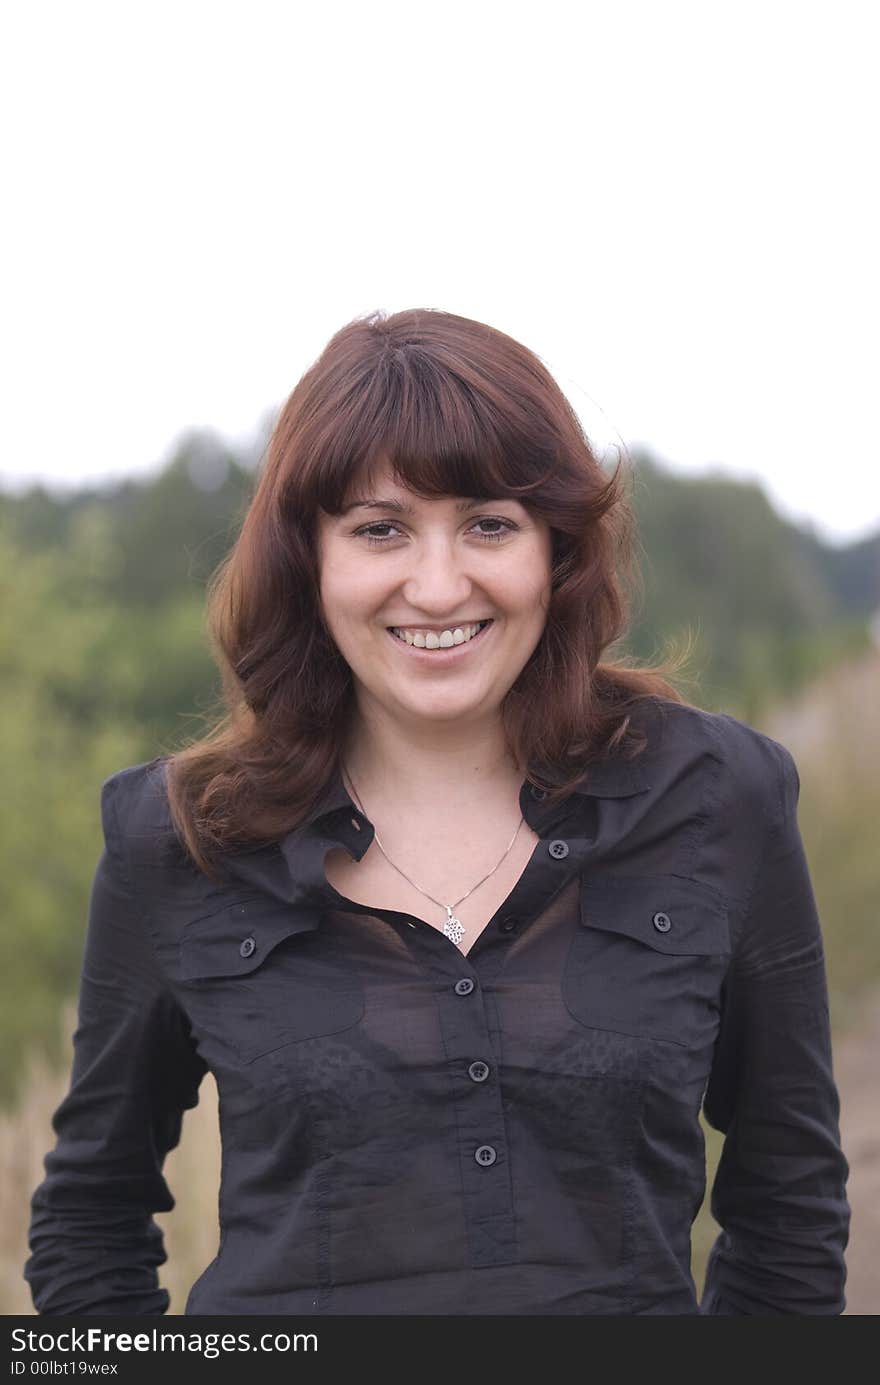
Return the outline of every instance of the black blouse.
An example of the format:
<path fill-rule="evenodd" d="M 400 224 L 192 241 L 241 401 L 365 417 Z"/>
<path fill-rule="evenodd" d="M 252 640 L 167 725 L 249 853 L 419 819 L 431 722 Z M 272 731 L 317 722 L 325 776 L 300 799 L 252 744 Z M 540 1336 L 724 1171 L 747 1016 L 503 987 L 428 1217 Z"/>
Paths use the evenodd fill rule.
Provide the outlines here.
<path fill-rule="evenodd" d="M 639 758 L 601 760 L 552 812 L 527 780 L 519 797 L 524 817 L 540 839 L 524 872 L 467 955 L 424 919 L 353 903 L 326 882 L 324 853 L 340 844 L 360 860 L 374 832 L 337 777 L 307 822 L 275 844 L 229 856 L 225 882 L 211 882 L 186 859 L 170 827 L 161 758 L 116 772 L 102 786 L 103 851 L 93 879 L 71 1087 L 53 1118 L 57 1139 L 33 1199 L 28 1283 L 40 1314 L 163 1314 L 169 1305 L 156 1273 L 166 1254 L 152 1213 L 174 1206 L 161 1169 L 207 1069 L 218 1081 L 223 1158 L 219 1253 L 190 1290 L 187 1314 L 833 1315 L 842 1313 L 848 1219 L 820 928 L 796 819 L 798 773 L 787 749 L 733 718 L 657 699 L 642 706 L 650 743 Z M 711 1204 L 720 1227 L 699 1306 L 690 1270 L 690 1230 L 706 1185 L 700 1109 L 726 1137 Z"/>

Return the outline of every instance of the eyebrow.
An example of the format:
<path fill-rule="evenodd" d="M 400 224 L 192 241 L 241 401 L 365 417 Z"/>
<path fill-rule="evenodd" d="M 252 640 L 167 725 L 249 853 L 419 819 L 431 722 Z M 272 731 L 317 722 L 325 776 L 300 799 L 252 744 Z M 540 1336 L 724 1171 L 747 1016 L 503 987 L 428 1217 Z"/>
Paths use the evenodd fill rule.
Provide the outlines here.
<path fill-rule="evenodd" d="M 345 506 L 340 513 L 344 515 L 355 509 L 360 508 L 370 510 L 389 510 L 396 513 L 409 515 L 413 513 L 412 507 L 396 499 L 370 499 L 353 502 Z M 456 508 L 458 512 L 465 512 L 488 502 L 491 497 L 478 497 L 458 502 Z"/>

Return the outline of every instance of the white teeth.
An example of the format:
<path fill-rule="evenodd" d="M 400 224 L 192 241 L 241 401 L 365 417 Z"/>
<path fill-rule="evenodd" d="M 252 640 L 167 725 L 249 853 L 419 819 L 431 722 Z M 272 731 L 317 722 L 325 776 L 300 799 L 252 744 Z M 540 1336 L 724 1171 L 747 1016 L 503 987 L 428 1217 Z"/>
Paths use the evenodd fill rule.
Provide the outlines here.
<path fill-rule="evenodd" d="M 392 627 L 394 634 L 415 647 L 428 649 L 447 648 L 469 641 L 481 628 L 481 622 L 438 632 L 414 630 Z"/>

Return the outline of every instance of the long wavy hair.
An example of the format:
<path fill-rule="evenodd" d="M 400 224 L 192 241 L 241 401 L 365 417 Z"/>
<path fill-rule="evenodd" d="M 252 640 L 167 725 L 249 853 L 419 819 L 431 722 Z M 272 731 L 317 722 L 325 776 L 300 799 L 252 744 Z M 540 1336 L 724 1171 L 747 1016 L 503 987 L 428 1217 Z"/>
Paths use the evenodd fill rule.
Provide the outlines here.
<path fill-rule="evenodd" d="M 551 804 L 566 796 L 594 759 L 609 753 L 636 756 L 645 738 L 632 723 L 635 704 L 646 697 L 685 700 L 670 680 L 677 670 L 671 663 L 649 667 L 601 656 L 626 633 L 631 596 L 639 581 L 633 541 L 633 522 L 621 456 L 612 475 L 603 470 L 570 403 L 539 358 L 515 339 L 483 323 L 445 312 L 419 309 L 357 317 L 337 332 L 294 388 L 275 424 L 237 540 L 208 583 L 206 614 L 208 637 L 221 677 L 221 699 L 208 732 L 167 756 L 166 785 L 174 828 L 196 866 L 213 878 L 223 852 L 275 841 L 302 822 L 335 774 L 354 708 L 353 674 L 329 635 L 320 607 L 316 533 L 318 508 L 337 516 L 355 487 L 369 480 L 384 459 L 402 484 L 423 497 L 484 495 L 515 498 L 550 525 L 552 540 L 551 600 L 542 637 L 501 706 L 507 745 Z"/>

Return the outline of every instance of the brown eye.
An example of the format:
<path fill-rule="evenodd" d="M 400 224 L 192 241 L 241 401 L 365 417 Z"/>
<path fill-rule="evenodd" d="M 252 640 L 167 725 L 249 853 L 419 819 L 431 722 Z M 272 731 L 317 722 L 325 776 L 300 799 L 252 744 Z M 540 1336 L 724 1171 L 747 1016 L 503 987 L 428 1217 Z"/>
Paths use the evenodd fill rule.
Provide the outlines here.
<path fill-rule="evenodd" d="M 374 522 L 355 531 L 355 536 L 365 537 L 370 544 L 379 545 L 389 541 L 389 536 L 385 535 L 376 535 L 372 531 L 379 529 L 387 530 L 397 528 L 389 522 Z"/>
<path fill-rule="evenodd" d="M 483 532 L 479 536 L 490 541 L 498 541 L 504 538 L 507 532 L 513 531 L 517 526 L 511 521 L 504 519 L 491 517 L 487 517 L 477 521 L 476 524 L 498 524 L 504 526 L 501 530 L 487 533 Z"/>

